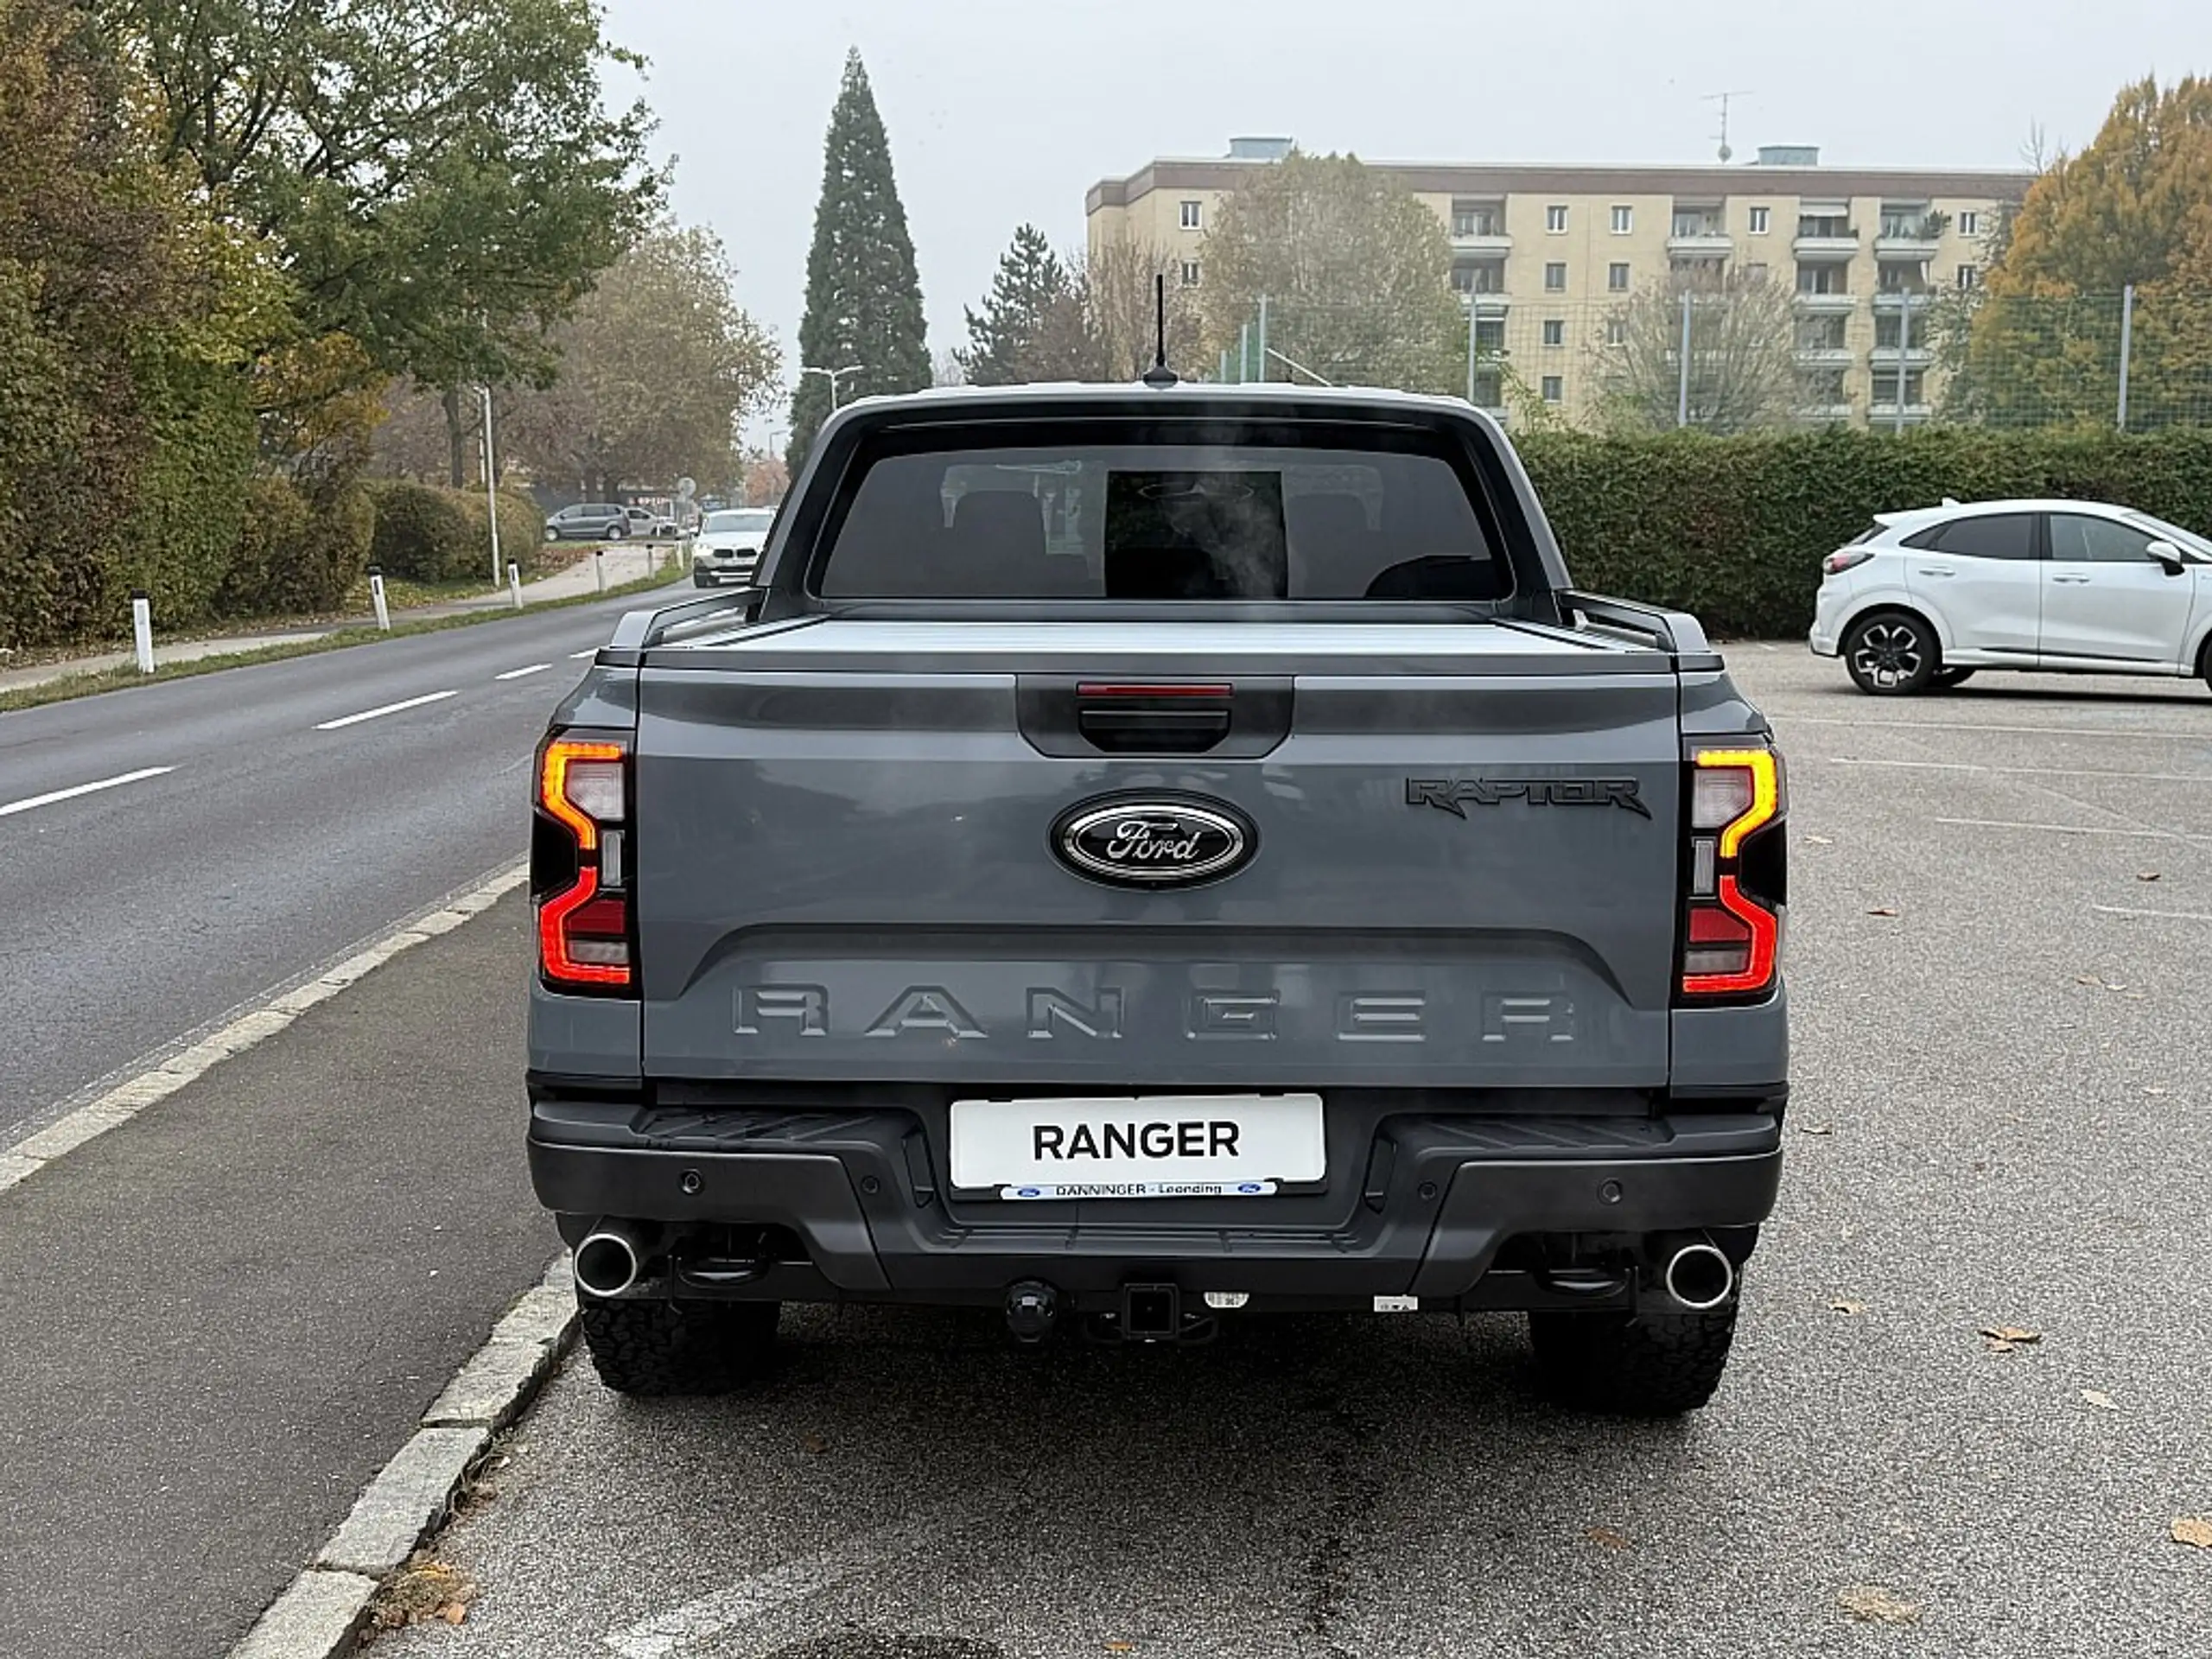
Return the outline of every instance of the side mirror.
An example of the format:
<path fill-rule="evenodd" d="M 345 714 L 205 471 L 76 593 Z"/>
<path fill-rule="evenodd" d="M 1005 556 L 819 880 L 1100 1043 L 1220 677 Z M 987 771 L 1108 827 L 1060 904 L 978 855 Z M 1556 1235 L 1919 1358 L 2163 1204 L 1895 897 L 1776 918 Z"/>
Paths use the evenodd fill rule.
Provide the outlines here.
<path fill-rule="evenodd" d="M 2184 574 L 2188 563 L 2179 548 L 2170 541 L 2154 540 L 2146 544 L 2145 552 L 2171 577 Z"/>

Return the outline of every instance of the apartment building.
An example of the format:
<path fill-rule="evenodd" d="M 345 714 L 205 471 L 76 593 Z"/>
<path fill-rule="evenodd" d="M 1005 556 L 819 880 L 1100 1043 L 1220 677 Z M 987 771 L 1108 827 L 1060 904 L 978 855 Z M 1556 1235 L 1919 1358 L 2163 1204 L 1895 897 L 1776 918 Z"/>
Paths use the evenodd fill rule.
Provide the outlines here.
<path fill-rule="evenodd" d="M 1600 166 L 1378 163 L 1438 213 L 1451 238 L 1452 283 L 1477 317 L 1476 401 L 1503 410 L 1501 359 L 1544 400 L 1579 416 L 1596 401 L 1611 318 L 1630 296 L 1684 268 L 1787 283 L 1794 296 L 1802 416 L 1809 423 L 1924 421 L 1937 390 L 1927 322 L 1936 290 L 1978 282 L 1998 213 L 2020 199 L 2033 175 L 2024 172 L 1822 168 L 1814 147 L 1768 146 L 1750 163 L 1696 166 Z M 1204 235 L 1224 198 L 1256 169 L 1289 153 L 1288 138 L 1240 138 L 1224 158 L 1156 160 L 1131 175 L 1095 184 L 1085 202 L 1089 245 L 1132 238 L 1160 248 L 1183 283 L 1205 282 Z"/>

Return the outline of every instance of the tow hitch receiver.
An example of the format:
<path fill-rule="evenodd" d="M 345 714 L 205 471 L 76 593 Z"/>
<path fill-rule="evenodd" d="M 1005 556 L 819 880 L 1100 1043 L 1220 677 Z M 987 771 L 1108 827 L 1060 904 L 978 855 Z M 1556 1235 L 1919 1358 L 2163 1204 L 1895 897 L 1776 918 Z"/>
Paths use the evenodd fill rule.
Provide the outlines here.
<path fill-rule="evenodd" d="M 1146 1342 L 1176 1341 L 1184 1335 L 1180 1290 L 1174 1283 L 1161 1284 L 1129 1284 L 1123 1288 L 1119 1323 L 1124 1340 Z"/>

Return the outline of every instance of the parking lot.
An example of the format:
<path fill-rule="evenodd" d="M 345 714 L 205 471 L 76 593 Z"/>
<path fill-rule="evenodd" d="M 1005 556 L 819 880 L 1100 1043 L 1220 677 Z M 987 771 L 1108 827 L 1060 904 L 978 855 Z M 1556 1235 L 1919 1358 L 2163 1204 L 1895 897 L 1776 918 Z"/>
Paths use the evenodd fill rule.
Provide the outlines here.
<path fill-rule="evenodd" d="M 435 1546 L 480 1586 L 466 1618 L 383 1637 L 378 1654 L 978 1659 L 997 1655 L 2155 1655 L 2202 1650 L 2212 1625 L 2212 1553 L 2173 1541 L 2177 1517 L 2212 1515 L 2212 1257 L 2202 1221 L 2211 1181 L 2212 699 L 2200 683 L 1982 677 L 1949 695 L 1878 702 L 1851 691 L 1840 668 L 1790 646 L 1732 648 L 1731 667 L 1774 718 L 1792 764 L 1791 982 L 1797 1043 L 1783 1198 L 1751 1269 L 1734 1364 L 1713 1408 L 1676 1426 L 1624 1425 L 1567 1414 L 1535 1399 L 1518 1320 L 1411 1316 L 1247 1325 L 1189 1351 L 1009 1347 L 994 1316 L 788 1312 L 784 1369 L 757 1392 L 715 1402 L 623 1402 L 575 1357 L 514 1433 L 481 1500 Z"/>

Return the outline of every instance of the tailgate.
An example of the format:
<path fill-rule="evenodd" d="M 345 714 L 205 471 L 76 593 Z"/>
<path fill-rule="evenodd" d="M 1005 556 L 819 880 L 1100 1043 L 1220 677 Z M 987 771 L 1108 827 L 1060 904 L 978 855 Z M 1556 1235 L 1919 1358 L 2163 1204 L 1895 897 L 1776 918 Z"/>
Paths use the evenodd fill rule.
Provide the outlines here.
<path fill-rule="evenodd" d="M 1107 1095 L 1163 1088 L 1300 1089 L 1329 1085 L 1646 1087 L 1666 1083 L 1676 930 L 1681 759 L 1675 675 L 1667 656 L 1515 625 L 1016 624 L 840 619 L 648 654 L 639 674 L 635 850 L 646 1072 L 660 1078 L 870 1081 Z M 1117 885 L 1079 868 L 1080 845 L 1122 859 L 1132 837 L 1112 813 L 1154 804 L 1199 817 L 1149 819 L 1169 858 L 1220 852 L 1208 814 L 1240 833 L 1248 861 L 1200 885 Z M 1203 753 L 1145 753 L 1147 715 L 1227 710 L 1230 735 Z M 1193 691 L 1185 703 L 1116 696 L 1169 683 Z M 1109 810 L 1089 844 L 1066 836 L 1102 800 Z"/>

